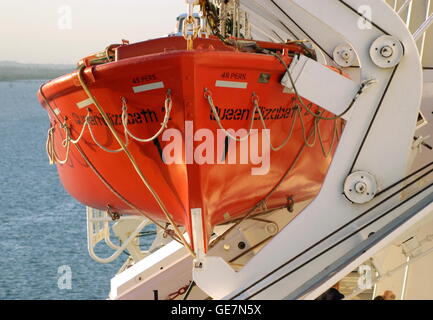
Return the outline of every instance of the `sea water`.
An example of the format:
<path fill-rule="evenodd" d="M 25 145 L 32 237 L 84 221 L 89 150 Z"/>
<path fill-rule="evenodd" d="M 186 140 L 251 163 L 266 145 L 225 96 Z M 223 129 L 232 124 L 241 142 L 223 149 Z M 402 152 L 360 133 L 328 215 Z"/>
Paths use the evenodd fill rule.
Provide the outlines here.
<path fill-rule="evenodd" d="M 31 80 L 27 81 L 0 82 L 0 299 L 107 299 L 110 287 L 110 279 L 114 276 L 125 257 L 111 264 L 100 264 L 92 260 L 87 252 L 86 221 L 85 208 L 68 195 L 60 183 L 55 166 L 50 166 L 45 150 L 45 144 L 49 122 L 45 110 L 39 105 L 36 96 L 39 87 L 44 81 Z M 65 270 L 71 270 L 71 286 L 65 285 Z M 106 257 L 112 252 L 99 248 L 99 253 Z"/>

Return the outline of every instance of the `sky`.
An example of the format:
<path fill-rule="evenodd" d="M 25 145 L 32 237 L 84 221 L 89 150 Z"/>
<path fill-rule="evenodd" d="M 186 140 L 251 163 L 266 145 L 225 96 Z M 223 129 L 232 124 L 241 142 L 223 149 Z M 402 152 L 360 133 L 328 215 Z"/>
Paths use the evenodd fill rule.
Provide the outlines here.
<path fill-rule="evenodd" d="M 186 11 L 186 5 L 184 0 L 0 0 L 0 61 L 15 61 L 25 63 L 75 64 L 80 58 L 105 49 L 109 44 L 118 43 L 124 38 L 132 42 L 137 42 L 166 35 L 174 30 L 177 16 Z"/>

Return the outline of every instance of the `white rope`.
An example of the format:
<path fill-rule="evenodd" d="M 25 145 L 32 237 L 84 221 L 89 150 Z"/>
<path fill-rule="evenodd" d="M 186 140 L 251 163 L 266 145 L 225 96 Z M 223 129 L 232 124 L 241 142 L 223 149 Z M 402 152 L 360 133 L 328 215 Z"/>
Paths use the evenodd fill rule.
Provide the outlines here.
<path fill-rule="evenodd" d="M 255 119 L 255 114 L 258 113 L 263 127 L 266 131 L 266 136 L 269 142 L 270 146 L 273 151 L 279 151 L 284 148 L 291 139 L 293 135 L 294 130 L 297 118 L 299 117 L 301 121 L 301 125 L 303 130 L 304 140 L 308 147 L 312 147 L 315 145 L 316 135 L 317 130 L 315 127 L 314 139 L 314 143 L 309 143 L 306 137 L 305 128 L 304 122 L 301 115 L 300 108 L 297 108 L 297 111 L 293 119 L 290 130 L 287 136 L 282 143 L 277 147 L 273 146 L 271 139 L 263 114 L 260 109 L 257 96 L 253 93 L 253 102 L 254 106 L 250 129 L 249 134 L 242 138 L 237 138 L 231 135 L 224 127 L 221 122 L 221 120 L 214 105 L 213 100 L 211 94 L 208 90 L 205 90 L 205 98 L 207 98 L 213 114 L 216 120 L 218 125 L 224 133 L 232 139 L 238 141 L 238 142 L 246 140 L 251 134 Z"/>
<path fill-rule="evenodd" d="M 88 126 L 89 111 L 85 119 L 85 121 L 82 128 L 80 133 L 77 139 L 76 140 L 70 139 L 70 142 L 74 144 L 76 144 L 80 141 L 84 134 L 87 124 Z"/>
<path fill-rule="evenodd" d="M 93 141 L 97 146 L 103 150 L 108 153 L 119 153 L 123 151 L 122 147 L 118 148 L 120 149 L 112 150 L 107 148 L 100 144 L 95 137 L 92 129 L 91 126 L 88 121 L 88 118 L 86 118 L 86 122 L 85 123 L 89 129 L 89 131 Z M 125 145 L 127 145 L 129 144 L 129 140 L 127 135 L 125 132 Z"/>
<path fill-rule="evenodd" d="M 62 125 L 67 137 L 62 141 L 62 145 L 66 150 L 66 155 L 64 160 L 60 160 L 54 148 L 54 127 L 50 127 L 46 144 L 47 153 L 51 164 L 57 163 L 60 164 L 66 164 L 69 157 L 70 143 L 74 144 L 78 144 L 83 137 L 87 126 L 90 133 L 90 135 L 94 143 L 102 150 L 109 153 L 119 153 L 123 151 L 122 147 L 115 150 L 109 149 L 103 146 L 96 138 L 90 123 L 90 112 L 88 111 L 79 135 L 76 139 L 72 139 L 69 128 L 66 124 Z M 128 122 L 128 116 L 126 99 L 122 97 L 122 122 L 124 129 L 125 141 L 125 145 L 129 146 L 129 136 L 137 141 L 146 143 L 154 140 L 159 137 L 167 126 L 170 116 L 172 108 L 172 100 L 169 92 L 165 101 L 165 117 L 160 129 L 155 135 L 148 139 L 141 139 L 132 134 L 127 128 Z"/>
<path fill-rule="evenodd" d="M 209 90 L 205 89 L 205 97 L 207 100 L 211 108 L 211 110 L 215 118 L 217 123 L 220 128 L 229 138 L 238 142 L 240 142 L 244 141 L 249 138 L 249 137 L 252 133 L 254 123 L 255 119 L 255 115 L 258 109 L 259 109 L 257 105 L 254 106 L 254 108 L 250 125 L 250 127 L 249 131 L 247 135 L 241 138 L 238 138 L 230 134 L 224 127 L 221 122 L 220 118 L 213 102 L 212 96 Z"/>
<path fill-rule="evenodd" d="M 273 146 L 269 132 L 263 115 L 258 105 L 258 100 L 256 97 L 253 101 L 258 111 L 262 125 L 265 130 L 268 141 L 272 150 L 276 152 L 277 151 L 279 151 L 284 148 L 291 139 L 292 138 L 296 122 L 298 115 L 301 119 L 300 111 L 298 107 L 296 112 L 292 122 L 291 128 L 288 135 L 280 146 L 276 147 Z M 305 132 L 305 128 L 303 127 L 303 128 Z"/>
<path fill-rule="evenodd" d="M 151 137 L 146 139 L 140 138 L 134 135 L 129 131 L 128 126 L 128 113 L 126 99 L 122 97 L 122 123 L 124 128 L 125 136 L 128 136 L 139 142 L 146 143 L 151 142 L 159 137 L 166 128 L 169 120 L 173 105 L 170 93 L 168 93 L 165 102 L 165 114 L 163 122 L 161 123 L 161 127 L 156 134 Z"/>
<path fill-rule="evenodd" d="M 78 144 L 79 142 L 82 138 L 84 134 L 86 127 L 88 127 L 91 137 L 94 143 L 100 148 L 106 152 L 111 153 L 117 153 L 122 152 L 122 149 L 112 150 L 105 147 L 100 143 L 97 140 L 93 132 L 89 119 L 90 119 L 90 115 L 89 110 L 86 116 L 80 133 L 77 139 L 74 140 L 70 138 L 70 134 L 68 135 L 69 137 L 69 141 L 74 144 Z M 127 146 L 129 143 L 127 135 L 125 133 L 125 142 Z M 68 130 L 69 132 L 69 129 L 65 129 Z"/>
<path fill-rule="evenodd" d="M 66 138 L 62 141 L 62 145 L 66 150 L 65 160 L 60 160 L 59 156 L 58 156 L 54 146 L 54 135 L 55 127 L 51 126 L 48 131 L 47 141 L 46 144 L 46 148 L 47 154 L 49 158 L 50 164 L 54 164 L 57 163 L 62 165 L 66 164 L 69 158 L 70 149 L 69 136 L 69 130 L 68 132 L 66 124 L 62 125 L 66 133 Z"/>
<path fill-rule="evenodd" d="M 53 156 L 52 149 L 52 144 L 51 139 L 52 133 L 55 127 L 51 126 L 50 127 L 48 130 L 46 144 L 46 150 L 49 160 L 50 165 L 53 165 L 55 162 L 55 160 Z"/>
<path fill-rule="evenodd" d="M 308 141 L 306 132 L 305 123 L 300 111 L 298 108 L 299 116 L 300 114 L 300 119 L 302 130 L 303 138 L 305 143 L 307 147 L 312 148 L 316 145 L 317 137 L 317 127 L 319 120 L 316 118 L 314 118 L 314 131 L 312 135 L 313 138 L 311 143 Z"/>
<path fill-rule="evenodd" d="M 319 117 L 314 117 L 314 130 L 311 136 L 313 142 L 310 142 L 306 135 L 306 129 L 304 120 L 301 113 L 301 108 L 297 107 L 288 135 L 280 145 L 276 148 L 272 143 L 271 138 L 262 112 L 259 105 L 258 98 L 254 93 L 253 96 L 253 101 L 254 107 L 250 130 L 247 136 L 241 138 L 237 138 L 231 135 L 224 127 L 218 114 L 213 101 L 212 96 L 209 90 L 205 89 L 205 98 L 207 99 L 218 125 L 228 137 L 239 142 L 245 140 L 251 135 L 256 112 L 259 114 L 260 120 L 264 129 L 271 148 L 273 152 L 279 151 L 284 148 L 293 136 L 293 134 L 297 118 L 299 117 L 302 129 L 302 133 L 304 142 L 307 147 L 312 148 L 316 145 L 318 137 L 323 154 L 326 159 L 331 154 L 335 144 L 336 138 L 338 139 L 338 131 L 337 124 L 338 118 L 332 119 L 334 122 L 333 136 L 330 145 L 330 150 L 326 151 L 324 145 L 323 139 L 319 124 L 322 119 Z M 319 116 L 323 113 L 322 111 Z"/>

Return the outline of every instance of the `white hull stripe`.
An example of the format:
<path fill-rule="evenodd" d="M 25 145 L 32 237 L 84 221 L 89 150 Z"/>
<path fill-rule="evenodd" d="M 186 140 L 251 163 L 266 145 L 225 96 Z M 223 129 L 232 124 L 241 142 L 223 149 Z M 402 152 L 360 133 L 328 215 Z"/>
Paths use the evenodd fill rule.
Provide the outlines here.
<path fill-rule="evenodd" d="M 59 115 L 61 112 L 59 108 L 54 109 L 53 111 L 55 115 Z"/>
<path fill-rule="evenodd" d="M 155 82 L 157 83 L 152 83 L 144 85 L 138 86 L 133 87 L 134 94 L 135 93 L 139 93 L 153 90 L 160 89 L 164 88 L 164 82 Z"/>
<path fill-rule="evenodd" d="M 94 103 L 93 99 L 89 98 L 90 99 L 87 99 L 78 103 L 77 102 L 77 107 L 80 109 L 86 108 L 87 107 L 93 104 L 94 104 Z"/>
<path fill-rule="evenodd" d="M 241 89 L 247 89 L 248 85 L 248 83 L 246 82 L 239 82 L 227 81 L 217 80 L 215 86 L 218 87 L 232 88 Z"/>

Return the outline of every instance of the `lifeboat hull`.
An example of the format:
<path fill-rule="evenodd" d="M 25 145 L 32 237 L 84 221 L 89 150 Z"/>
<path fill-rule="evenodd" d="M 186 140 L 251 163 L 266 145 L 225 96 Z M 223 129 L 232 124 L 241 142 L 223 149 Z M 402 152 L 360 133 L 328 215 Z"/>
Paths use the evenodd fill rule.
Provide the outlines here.
<path fill-rule="evenodd" d="M 299 105 L 294 94 L 286 91 L 280 82 L 287 69 L 274 57 L 262 54 L 239 52 L 221 45 L 217 40 L 201 40 L 194 51 L 182 50 L 185 43 L 178 38 L 168 38 L 119 48 L 116 62 L 85 68 L 83 78 L 96 100 L 106 113 L 119 136 L 125 140 L 125 126 L 122 122 L 122 112 L 128 114 L 127 129 L 138 138 L 152 137 L 159 130 L 166 114 L 165 102 L 170 92 L 172 107 L 166 129 L 152 142 L 144 143 L 128 137 L 127 147 L 149 183 L 158 195 L 175 222 L 185 227 L 189 234 L 193 233 L 191 210 L 199 208 L 202 214 L 205 246 L 214 226 L 243 217 L 253 209 L 257 212 L 289 206 L 291 202 L 309 200 L 318 193 L 328 169 L 336 146 L 333 142 L 337 131 L 341 128 L 341 121 L 318 121 L 304 110 L 297 112 Z M 103 210 L 110 208 L 120 214 L 146 214 L 157 220 L 167 220 L 158 203 L 138 175 L 125 152 L 108 152 L 100 147 L 117 151 L 120 147 L 100 113 L 78 81 L 78 73 L 74 72 L 45 84 L 39 94 L 40 102 L 48 111 L 53 129 L 53 147 L 59 158 L 67 157 L 66 164 L 57 164 L 58 173 L 66 190 L 84 205 Z M 221 128 L 247 132 L 249 145 L 226 136 Z M 80 139 L 76 144 L 82 152 L 72 146 L 67 154 L 64 145 L 66 135 L 61 125 L 66 125 L 70 130 L 71 139 Z M 278 152 L 267 148 L 267 138 L 273 146 L 281 145 L 292 131 L 292 138 Z M 258 101 L 262 113 L 254 112 L 254 101 Z M 211 94 L 215 108 L 213 113 L 207 97 Z M 269 131 L 268 138 L 264 134 L 262 119 Z M 316 141 L 314 145 L 306 145 L 306 138 Z M 330 157 L 323 156 L 323 149 L 329 149 Z M 321 109 L 305 101 L 315 112 Z M 93 170 L 83 158 L 83 154 L 91 162 Z M 256 143 L 256 154 L 252 156 L 253 143 Z M 87 118 L 89 129 L 82 130 Z M 291 58 L 287 55 L 285 63 L 290 64 Z M 322 116 L 331 117 L 330 113 L 325 111 Z M 168 44 L 179 47 L 167 49 Z M 254 131 L 250 131 L 252 118 Z M 128 205 L 122 197 L 135 206 Z M 126 104 L 127 112 L 122 109 Z"/>

